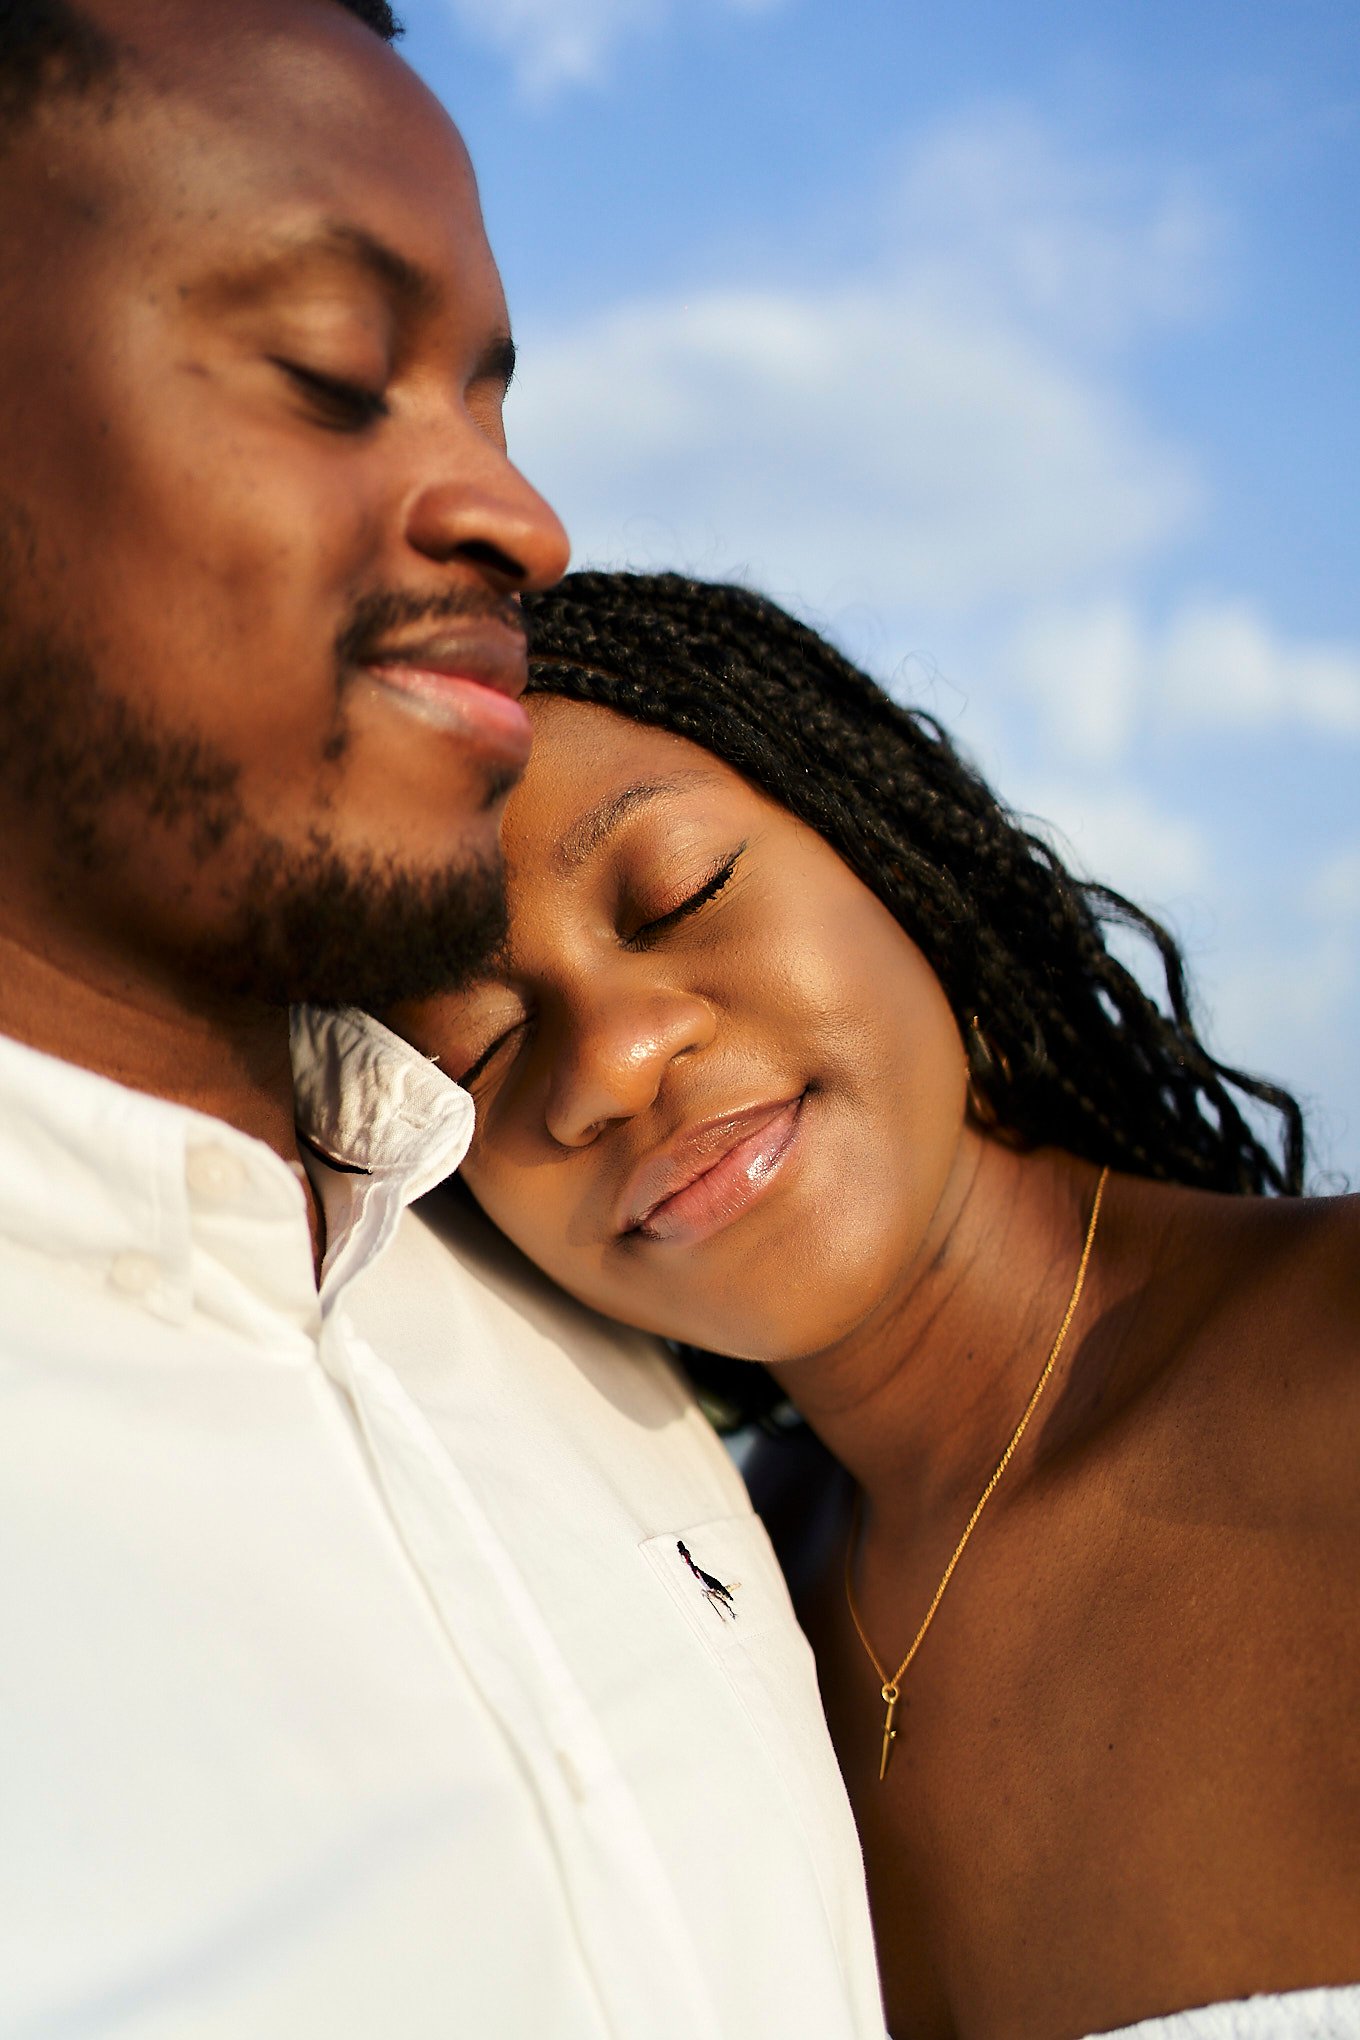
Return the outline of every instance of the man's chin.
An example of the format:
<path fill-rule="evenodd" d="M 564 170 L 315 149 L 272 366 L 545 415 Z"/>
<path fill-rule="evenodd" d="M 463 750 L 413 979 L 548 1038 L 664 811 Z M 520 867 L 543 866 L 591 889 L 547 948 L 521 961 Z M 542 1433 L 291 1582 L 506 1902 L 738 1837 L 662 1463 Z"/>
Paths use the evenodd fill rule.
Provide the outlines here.
<path fill-rule="evenodd" d="M 248 905 L 233 936 L 200 946 L 196 960 L 201 971 L 220 991 L 270 1004 L 353 1005 L 375 1013 L 406 1001 L 459 990 L 472 979 L 504 940 L 507 916 L 500 858 L 471 860 L 433 875 L 345 860 L 327 846 L 319 846 L 291 865 L 277 851 L 259 860 L 247 889 Z"/>
<path fill-rule="evenodd" d="M 505 906 L 497 827 L 503 800 L 518 773 L 497 768 L 478 777 L 466 809 L 452 814 L 476 844 L 436 871 L 353 853 L 318 829 L 301 829 L 298 841 L 275 835 L 246 802 L 241 763 L 191 724 L 171 726 L 143 703 L 104 685 L 88 648 L 48 632 L 17 634 L 11 626 L 38 541 L 25 511 L 0 499 L 0 791 L 23 810 L 35 844 L 41 839 L 72 894 L 87 903 L 97 886 L 115 917 L 126 911 L 141 940 L 205 992 L 284 1005 L 300 1002 L 375 1008 L 460 987 L 504 938 Z M 210 902 L 211 926 L 189 915 L 185 902 Z"/>

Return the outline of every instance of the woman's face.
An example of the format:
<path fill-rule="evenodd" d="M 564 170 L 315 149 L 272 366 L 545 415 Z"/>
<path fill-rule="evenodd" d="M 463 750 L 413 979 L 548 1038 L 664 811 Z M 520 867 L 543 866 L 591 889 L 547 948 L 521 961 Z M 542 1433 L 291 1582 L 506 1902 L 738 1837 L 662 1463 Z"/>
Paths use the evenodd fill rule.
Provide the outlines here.
<path fill-rule="evenodd" d="M 473 1092 L 478 1128 L 463 1174 L 487 1215 L 562 1286 L 603 1312 L 654 1332 L 732 1355 L 773 1361 L 822 1352 L 891 1320 L 962 1149 L 965 1091 L 964 1047 L 939 984 L 916 946 L 824 840 L 699 747 L 592 706 L 536 697 L 533 760 L 505 815 L 512 937 L 501 967 L 471 991 L 402 1008 L 395 1024 Z"/>

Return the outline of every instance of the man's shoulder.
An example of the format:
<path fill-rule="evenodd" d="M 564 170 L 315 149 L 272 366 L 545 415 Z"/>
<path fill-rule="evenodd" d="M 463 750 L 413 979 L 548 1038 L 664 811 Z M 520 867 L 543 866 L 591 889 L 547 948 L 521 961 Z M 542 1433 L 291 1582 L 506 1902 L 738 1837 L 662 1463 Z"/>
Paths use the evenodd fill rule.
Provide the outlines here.
<path fill-rule="evenodd" d="M 461 1185 L 448 1183 L 415 1202 L 404 1215 L 393 1245 L 385 1284 L 380 1267 L 374 1274 L 381 1285 L 402 1293 L 412 1314 L 430 1314 L 447 1327 L 451 1310 L 460 1322 L 475 1324 L 522 1349 L 544 1345 L 570 1350 L 576 1359 L 599 1354 L 612 1365 L 633 1365 L 666 1382 L 672 1400 L 685 1396 L 658 1340 L 607 1319 L 575 1300 L 536 1267 L 487 1220 Z"/>
<path fill-rule="evenodd" d="M 486 1218 L 464 1187 L 456 1181 L 443 1185 L 412 1205 L 405 1218 L 404 1248 L 443 1276 L 485 1299 L 506 1314 L 535 1327 L 544 1336 L 599 1341 L 642 1355 L 659 1352 L 658 1340 L 605 1318 L 576 1300 L 543 1273 Z"/>
<path fill-rule="evenodd" d="M 387 1254 L 358 1283 L 349 1309 L 358 1330 L 444 1432 L 465 1437 L 476 1428 L 513 1433 L 524 1445 L 535 1435 L 573 1445 L 586 1460 L 617 1470 L 617 1479 L 640 1494 L 649 1480 L 663 1488 L 698 1481 L 710 1513 L 750 1513 L 740 1478 L 661 1341 L 601 1317 L 554 1285 L 487 1221 L 460 1186 L 434 1191 L 409 1209 Z"/>

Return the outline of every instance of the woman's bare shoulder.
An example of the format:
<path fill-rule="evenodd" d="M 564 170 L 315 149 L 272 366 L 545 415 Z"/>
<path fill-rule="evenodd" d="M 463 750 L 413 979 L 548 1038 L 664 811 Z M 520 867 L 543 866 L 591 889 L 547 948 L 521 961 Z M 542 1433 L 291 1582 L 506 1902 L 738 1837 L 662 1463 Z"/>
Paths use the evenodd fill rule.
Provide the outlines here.
<path fill-rule="evenodd" d="M 1113 1329 L 1103 1369 L 1098 1343 L 1086 1378 L 1078 1374 L 1068 1396 L 1072 1428 L 1080 1436 L 1084 1410 L 1102 1450 L 1127 1451 L 1139 1478 L 1164 1476 L 1177 1491 L 1222 1489 L 1226 1507 L 1235 1493 L 1250 1491 L 1298 1521 L 1360 1509 L 1354 1466 L 1360 1447 L 1360 1197 L 1265 1199 L 1226 1196 L 1161 1185 L 1138 1185 L 1129 1199 L 1131 1264 L 1143 1263 L 1141 1280 L 1109 1322 Z"/>
<path fill-rule="evenodd" d="M 1212 1388 L 1227 1458 L 1235 1435 L 1263 1482 L 1277 1487 L 1281 1501 L 1291 1492 L 1306 1510 L 1360 1512 L 1360 1487 L 1353 1474 L 1360 1443 L 1360 1196 L 1272 1201 L 1243 1209 L 1223 1242 L 1225 1280 L 1217 1306 L 1206 1321 L 1202 1343 L 1202 1379 Z"/>
<path fill-rule="evenodd" d="M 1247 1333 L 1253 1347 L 1284 1335 L 1292 1349 L 1306 1333 L 1310 1346 L 1360 1345 L 1360 1196 L 1277 1198 L 1232 1197 L 1160 1186 L 1146 1186 L 1160 1241 L 1170 1245 L 1161 1269 L 1195 1301 L 1208 1340 Z"/>
<path fill-rule="evenodd" d="M 1290 1347 L 1297 1346 L 1299 1333 L 1308 1331 L 1310 1345 L 1320 1351 L 1356 1352 L 1360 1347 L 1360 1196 L 1260 1201 L 1243 1207 L 1232 1261 L 1248 1302 L 1276 1332 L 1291 1328 Z"/>

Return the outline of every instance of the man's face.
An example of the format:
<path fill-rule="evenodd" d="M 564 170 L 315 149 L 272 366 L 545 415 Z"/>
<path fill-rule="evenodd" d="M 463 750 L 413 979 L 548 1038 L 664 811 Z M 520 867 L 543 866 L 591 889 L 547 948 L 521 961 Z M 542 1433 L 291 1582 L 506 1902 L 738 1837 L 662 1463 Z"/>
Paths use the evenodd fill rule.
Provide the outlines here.
<path fill-rule="evenodd" d="M 497 932 L 499 808 L 527 753 L 527 725 L 513 700 L 524 664 L 514 592 L 550 582 L 565 568 L 566 542 L 557 520 L 506 460 L 501 415 L 507 373 L 508 319 L 462 143 L 431 96 L 379 40 L 329 0 L 96 1 L 90 12 L 134 50 L 110 104 L 53 101 L 0 159 L 0 852 L 12 882 L 0 916 L 64 949 L 250 996 L 380 1001 L 456 977 Z"/>

